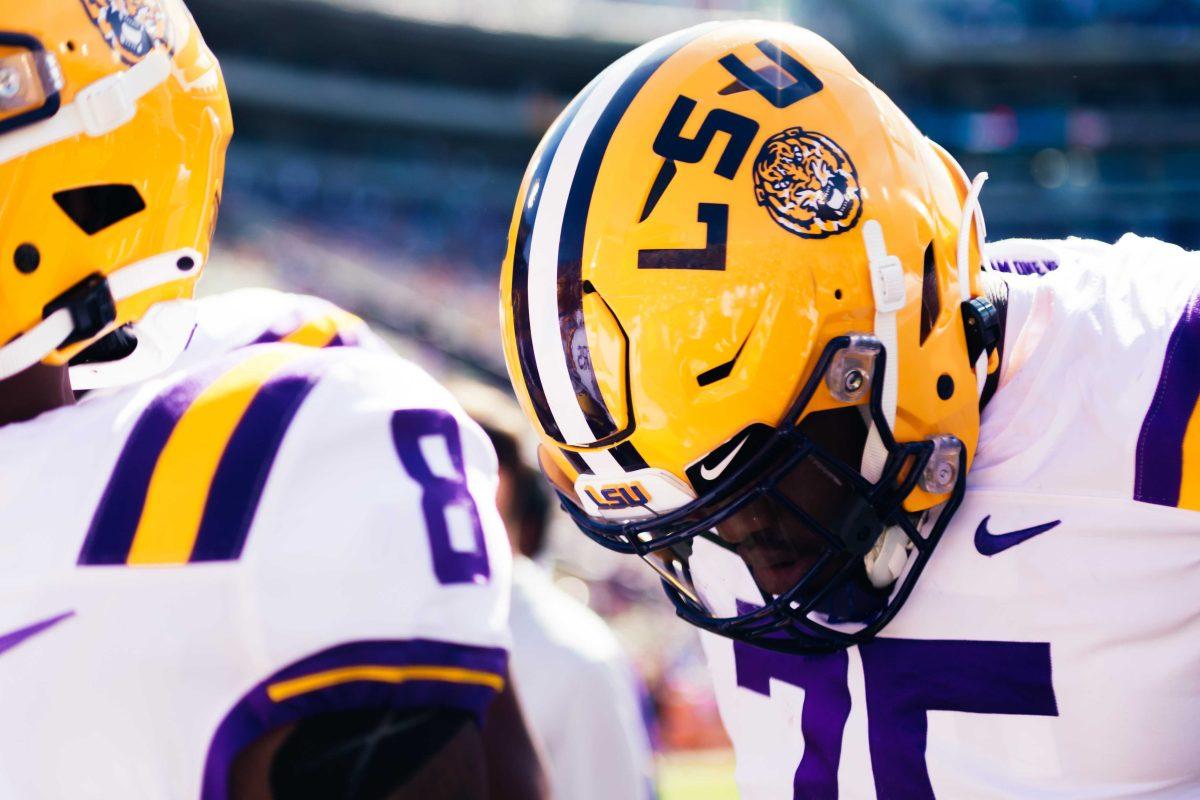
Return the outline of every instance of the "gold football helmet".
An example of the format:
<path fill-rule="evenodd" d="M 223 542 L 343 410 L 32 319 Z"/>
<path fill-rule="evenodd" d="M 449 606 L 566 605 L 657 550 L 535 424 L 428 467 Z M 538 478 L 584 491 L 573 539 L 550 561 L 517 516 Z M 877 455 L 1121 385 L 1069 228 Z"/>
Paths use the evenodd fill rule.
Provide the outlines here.
<path fill-rule="evenodd" d="M 233 127 L 222 72 L 186 8 L 179 0 L 40 0 L 7 3 L 0 29 L 0 194 L 0 217 L 0 380 L 42 361 L 61 365 L 101 335 L 139 318 L 156 303 L 190 296 L 206 259 L 220 199 L 226 149 Z"/>
<path fill-rule="evenodd" d="M 542 466 L 584 532 L 611 549 L 638 555 L 659 572 L 682 617 L 709 630 L 775 648 L 804 651 L 846 646 L 875 634 L 903 602 L 961 497 L 979 430 L 979 398 L 997 330 L 995 309 L 982 297 L 979 275 L 983 227 L 976 201 L 983 175 L 972 184 L 949 155 L 922 135 L 897 107 L 822 37 L 786 23 L 742 22 L 703 25 L 648 43 L 605 69 L 563 112 L 537 149 L 520 189 L 501 280 L 505 358 L 522 407 L 540 435 Z"/>

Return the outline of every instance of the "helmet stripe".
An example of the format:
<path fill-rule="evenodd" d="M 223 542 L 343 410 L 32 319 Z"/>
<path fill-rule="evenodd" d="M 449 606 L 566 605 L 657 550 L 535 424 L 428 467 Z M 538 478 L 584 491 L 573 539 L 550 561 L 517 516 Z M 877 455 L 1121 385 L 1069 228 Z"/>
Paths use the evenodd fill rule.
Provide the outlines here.
<path fill-rule="evenodd" d="M 685 36 L 673 37 L 654 50 L 621 84 L 599 116 L 583 147 L 566 202 L 558 248 L 558 311 L 564 335 L 560 337 L 569 376 L 578 396 L 586 401 L 581 404 L 585 419 L 596 440 L 618 433 L 617 426 L 601 395 L 587 347 L 582 300 L 582 254 L 588 213 L 603 159 L 616 128 L 639 91 L 667 58 L 696 36 L 695 31 L 687 31 Z M 574 336 L 565 335 L 577 331 Z"/>
<path fill-rule="evenodd" d="M 547 136 L 535 161 L 522 206 L 521 216 L 515 236 L 511 291 L 517 355 L 526 389 L 540 424 L 548 436 L 561 441 L 562 435 L 551 411 L 536 367 L 531 330 L 528 288 L 529 259 L 533 228 L 539 209 L 547 173 L 564 134 L 596 82 L 594 79 L 562 113 Z"/>
<path fill-rule="evenodd" d="M 579 474 L 593 474 L 591 469 L 583 459 L 579 453 L 561 448 L 558 448 L 564 457 Z"/>
<path fill-rule="evenodd" d="M 534 225 L 529 256 L 528 292 L 533 351 L 550 409 L 567 444 L 586 445 L 617 432 L 616 425 L 601 396 L 589 358 L 583 312 L 581 276 L 583 241 L 587 216 L 602 160 L 615 130 L 633 99 L 653 74 L 672 55 L 707 31 L 712 25 L 699 26 L 650 43 L 630 53 L 603 72 L 562 137 L 541 189 L 543 203 Z M 597 453 L 584 453 L 583 458 L 600 474 L 624 470 L 606 453 L 606 464 L 592 463 Z"/>

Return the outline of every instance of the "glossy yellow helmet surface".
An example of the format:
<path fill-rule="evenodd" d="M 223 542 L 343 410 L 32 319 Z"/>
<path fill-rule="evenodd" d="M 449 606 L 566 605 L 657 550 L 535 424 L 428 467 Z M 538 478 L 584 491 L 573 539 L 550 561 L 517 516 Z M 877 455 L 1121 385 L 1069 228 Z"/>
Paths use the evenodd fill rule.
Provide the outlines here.
<path fill-rule="evenodd" d="M 781 476 L 821 449 L 812 440 L 784 443 L 795 431 L 834 419 L 863 431 L 842 461 L 852 461 L 854 477 L 823 466 L 854 499 L 826 513 L 839 551 L 807 580 L 827 588 L 834 561 L 845 576 L 862 569 L 884 606 L 906 591 L 898 578 L 928 555 L 920 520 L 940 513 L 960 490 L 978 438 L 980 381 L 988 358 L 966 333 L 963 304 L 982 294 L 978 279 L 982 225 L 974 205 L 978 187 L 832 46 L 813 32 L 776 22 L 706 24 L 650 43 L 613 64 L 581 93 L 546 134 L 522 183 L 504 262 L 501 305 L 506 361 L 522 407 L 542 438 L 542 463 L 587 532 L 608 546 L 647 557 L 708 628 L 735 635 L 727 622 L 753 606 L 757 627 L 805 646 L 852 641 L 826 632 L 853 615 L 843 609 L 812 623 L 819 610 L 779 584 L 796 569 L 765 579 L 768 566 L 750 567 L 757 594 L 735 591 L 737 605 L 704 599 L 679 548 L 700 536 L 730 550 L 738 546 L 706 533 L 755 505 L 753 496 L 788 492 Z M 787 594 L 794 620 L 764 623 L 761 609 Z M 884 613 L 877 609 L 859 628 L 876 630 Z M 988 322 L 985 300 L 970 316 Z M 863 541 L 842 541 L 852 527 Z"/>
<path fill-rule="evenodd" d="M 190 297 L 208 254 L 220 200 L 226 150 L 233 128 L 222 74 L 186 7 L 178 0 L 4 0 L 0 22 L 0 276 L 0 379 L 43 361 L 60 365 L 96 338 L 143 315 L 154 303 Z"/>

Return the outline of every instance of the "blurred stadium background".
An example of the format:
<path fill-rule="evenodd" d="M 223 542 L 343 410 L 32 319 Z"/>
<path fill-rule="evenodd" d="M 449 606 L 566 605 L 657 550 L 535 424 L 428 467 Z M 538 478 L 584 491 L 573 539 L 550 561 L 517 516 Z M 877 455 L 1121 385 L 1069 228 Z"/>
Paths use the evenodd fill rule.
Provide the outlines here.
<path fill-rule="evenodd" d="M 752 17 L 793 20 L 827 36 L 972 173 L 985 169 L 992 175 L 983 196 L 991 237 L 1079 235 L 1111 240 L 1128 230 L 1200 247 L 1200 0 L 539 0 L 190 0 L 189 5 L 226 70 L 237 126 L 213 266 L 206 281 L 209 291 L 247 284 L 268 284 L 321 294 L 364 316 L 432 371 L 505 386 L 497 313 L 497 281 L 511 207 L 525 164 L 541 134 L 570 97 L 603 67 L 636 44 L 672 30 L 714 18 Z M 643 571 L 612 561 L 557 521 L 549 555 L 560 585 L 609 618 L 633 653 L 658 710 L 664 798 L 733 797 L 731 767 L 693 634 L 671 621 L 668 606 Z"/>

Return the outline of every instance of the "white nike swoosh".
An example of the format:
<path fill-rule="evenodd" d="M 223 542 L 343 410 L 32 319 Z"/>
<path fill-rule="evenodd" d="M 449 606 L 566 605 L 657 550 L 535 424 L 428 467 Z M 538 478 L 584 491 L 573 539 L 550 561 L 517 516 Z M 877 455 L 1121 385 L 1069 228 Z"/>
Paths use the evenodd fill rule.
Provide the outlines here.
<path fill-rule="evenodd" d="M 710 469 L 701 464 L 700 471 L 700 476 L 707 481 L 712 481 L 719 477 L 728 466 L 749 438 L 745 437 L 715 468 Z"/>

